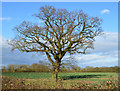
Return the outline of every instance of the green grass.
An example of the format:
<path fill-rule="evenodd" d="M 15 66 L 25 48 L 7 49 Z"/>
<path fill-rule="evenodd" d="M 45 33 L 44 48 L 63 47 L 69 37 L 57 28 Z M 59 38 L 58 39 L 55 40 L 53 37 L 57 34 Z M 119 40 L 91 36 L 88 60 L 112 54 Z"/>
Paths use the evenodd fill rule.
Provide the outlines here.
<path fill-rule="evenodd" d="M 16 72 L 14 73 L 2 73 L 3 79 L 2 77 L 3 81 L 2 79 L 2 85 L 3 89 L 24 89 L 22 88 L 27 89 L 117 89 L 118 87 L 118 73 L 59 73 L 59 79 L 57 83 L 53 80 L 51 79 L 52 77 L 52 73 L 40 73 L 28 72 L 30 73 L 26 72 L 25 73 L 23 72 Z M 108 82 L 110 81 L 111 83 Z"/>
<path fill-rule="evenodd" d="M 106 78 L 109 78 L 113 80 L 118 77 L 118 73 L 59 73 L 59 78 L 61 78 L 65 80 L 85 80 L 98 81 L 103 80 L 101 81 L 106 80 L 108 79 Z M 16 77 L 17 78 L 32 79 L 48 78 L 51 78 L 52 77 L 52 73 L 42 73 L 28 72 L 23 73 L 25 72 L 16 72 L 14 73 L 2 73 L 3 76 Z M 105 79 L 100 79 L 100 78 L 104 78 Z"/>
<path fill-rule="evenodd" d="M 30 79 L 35 79 L 44 78 L 48 78 L 52 77 L 52 74 L 50 73 L 42 73 L 28 72 L 17 72 L 11 73 L 13 72 L 9 73 L 11 72 L 5 72 L 1 74 L 3 75 L 1 76 L 6 76 L 19 78 Z"/>

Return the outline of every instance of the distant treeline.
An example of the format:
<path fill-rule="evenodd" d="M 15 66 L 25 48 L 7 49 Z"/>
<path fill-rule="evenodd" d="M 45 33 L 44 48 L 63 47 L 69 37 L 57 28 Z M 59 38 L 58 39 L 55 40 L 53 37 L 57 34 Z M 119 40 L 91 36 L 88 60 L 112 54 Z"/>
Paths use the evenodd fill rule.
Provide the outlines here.
<path fill-rule="evenodd" d="M 12 64 L 7 66 L 3 66 L 2 68 L 2 72 L 52 72 L 52 68 L 51 67 L 53 66 L 51 66 L 46 63 L 45 63 L 39 62 L 41 63 L 35 63 L 31 65 L 22 65 Z M 88 66 L 84 68 L 82 68 L 76 65 L 72 65 L 70 66 L 61 66 L 60 71 L 61 72 L 118 72 L 119 67 L 118 66 L 110 67 L 92 67 Z"/>

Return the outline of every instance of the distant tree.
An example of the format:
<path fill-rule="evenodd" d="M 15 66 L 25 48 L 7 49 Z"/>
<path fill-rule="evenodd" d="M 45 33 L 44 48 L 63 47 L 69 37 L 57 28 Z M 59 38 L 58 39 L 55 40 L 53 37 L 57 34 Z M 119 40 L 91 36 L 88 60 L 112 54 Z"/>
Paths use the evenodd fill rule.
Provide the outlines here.
<path fill-rule="evenodd" d="M 10 72 L 15 72 L 15 67 L 16 69 L 15 64 L 11 64 L 7 66 L 7 70 Z"/>
<path fill-rule="evenodd" d="M 90 66 L 86 66 L 85 70 L 88 71 L 92 71 L 93 69 L 94 68 Z"/>
<path fill-rule="evenodd" d="M 2 66 L 2 72 L 6 72 L 6 67 L 4 66 Z"/>
<path fill-rule="evenodd" d="M 65 55 L 67 53 L 73 54 L 76 53 L 86 54 L 86 49 L 91 48 L 93 48 L 93 43 L 95 39 L 95 37 L 100 35 L 102 32 L 101 26 L 101 22 L 102 20 L 96 17 L 91 17 L 84 13 L 82 10 L 78 11 L 69 11 L 65 9 L 57 9 L 51 6 L 43 6 L 45 7 L 41 7 L 38 14 L 36 14 L 34 15 L 42 21 L 41 25 L 33 24 L 29 22 L 24 21 L 21 25 L 15 27 L 16 32 L 17 30 L 17 35 L 13 40 L 9 41 L 9 43 L 12 47 L 12 50 L 17 49 L 20 51 L 25 52 L 44 52 L 51 63 L 52 65 L 53 73 L 52 77 L 56 79 L 57 82 L 57 80 L 58 74 L 62 59 Z"/>
<path fill-rule="evenodd" d="M 35 63 L 30 66 L 30 67 L 32 71 L 37 72 L 41 71 L 40 66 L 39 64 Z"/>
<path fill-rule="evenodd" d="M 28 65 L 20 65 L 19 70 L 23 72 L 26 71 L 28 67 L 26 66 Z"/>
<path fill-rule="evenodd" d="M 40 67 L 37 69 L 41 68 L 39 69 L 42 69 L 42 72 L 47 72 L 51 70 L 51 64 L 50 64 L 45 61 L 40 60 L 39 63 Z"/>

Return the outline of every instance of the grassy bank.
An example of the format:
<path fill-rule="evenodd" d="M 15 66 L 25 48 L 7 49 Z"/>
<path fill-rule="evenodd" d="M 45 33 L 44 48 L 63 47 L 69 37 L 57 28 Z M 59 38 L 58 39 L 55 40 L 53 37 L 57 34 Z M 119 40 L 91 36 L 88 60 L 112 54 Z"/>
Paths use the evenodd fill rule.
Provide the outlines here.
<path fill-rule="evenodd" d="M 33 73 L 35 72 L 29 73 L 24 73 L 21 72 L 17 73 L 2 73 L 2 85 L 3 89 L 117 89 L 118 87 L 118 73 L 59 73 L 59 79 L 57 83 L 53 80 L 51 79 L 52 75 L 51 73 Z"/>

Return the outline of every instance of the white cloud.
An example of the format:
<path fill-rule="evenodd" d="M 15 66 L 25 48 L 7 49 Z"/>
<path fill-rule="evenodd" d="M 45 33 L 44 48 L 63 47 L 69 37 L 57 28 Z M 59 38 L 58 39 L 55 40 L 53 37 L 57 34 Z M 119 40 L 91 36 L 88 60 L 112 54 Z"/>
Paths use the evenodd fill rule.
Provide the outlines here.
<path fill-rule="evenodd" d="M 117 58 L 118 56 L 118 50 L 116 50 L 114 51 L 102 52 L 102 51 L 97 53 L 93 53 L 85 55 L 80 55 L 78 54 L 73 57 L 77 58 L 75 59 L 79 61 L 85 60 L 83 61 L 90 61 L 99 60 L 103 60 L 109 58 Z"/>
<path fill-rule="evenodd" d="M 0 67 L 2 63 L 2 65 L 5 66 L 9 64 L 25 64 L 29 65 L 30 64 L 31 65 L 32 63 L 36 63 L 40 62 L 38 61 L 42 59 L 39 58 L 43 57 L 43 54 L 39 53 L 40 54 L 33 57 L 34 53 L 27 53 L 21 52 L 17 50 L 16 50 L 12 52 L 11 53 L 11 49 L 7 42 L 6 38 L 4 38 L 1 34 L 0 36 Z M 2 59 L 2 62 L 1 61 Z"/>
<path fill-rule="evenodd" d="M 99 66 L 99 67 L 104 66 L 114 66 L 118 65 L 118 33 L 105 33 L 105 35 L 103 36 L 97 37 L 95 42 L 94 44 L 94 48 L 96 49 L 92 50 L 88 50 L 90 51 L 90 54 L 84 55 L 79 54 L 75 55 L 74 56 L 75 60 L 78 61 L 78 62 L 81 67 L 90 66 L 96 67 Z"/>
<path fill-rule="evenodd" d="M 101 14 L 107 13 L 108 15 L 110 11 L 111 10 L 105 9 L 101 11 Z"/>
<path fill-rule="evenodd" d="M 95 43 L 94 41 L 94 46 L 95 50 L 94 48 L 93 52 L 102 52 L 100 51 L 106 52 L 114 50 L 118 50 L 118 33 L 105 33 L 105 35 L 103 36 L 97 37 Z"/>
<path fill-rule="evenodd" d="M 9 17 L 0 17 L 0 20 L 11 20 L 11 18 Z"/>
<path fill-rule="evenodd" d="M 76 58 L 78 60 L 83 60 L 87 61 L 99 59 L 104 59 L 106 56 L 95 54 L 89 54 L 87 55 L 81 56 L 81 57 L 76 55 L 75 59 Z"/>
<path fill-rule="evenodd" d="M 7 41 L 1 34 L 0 36 L 0 46 L 4 47 L 8 47 Z"/>
<path fill-rule="evenodd" d="M 80 56 L 82 55 L 78 55 L 80 54 L 74 56 L 74 57 L 79 64 L 79 65 L 83 67 L 88 66 L 98 67 L 96 66 L 100 67 L 103 66 L 114 66 L 118 65 L 118 50 L 114 51 L 105 52 L 90 54 Z"/>

